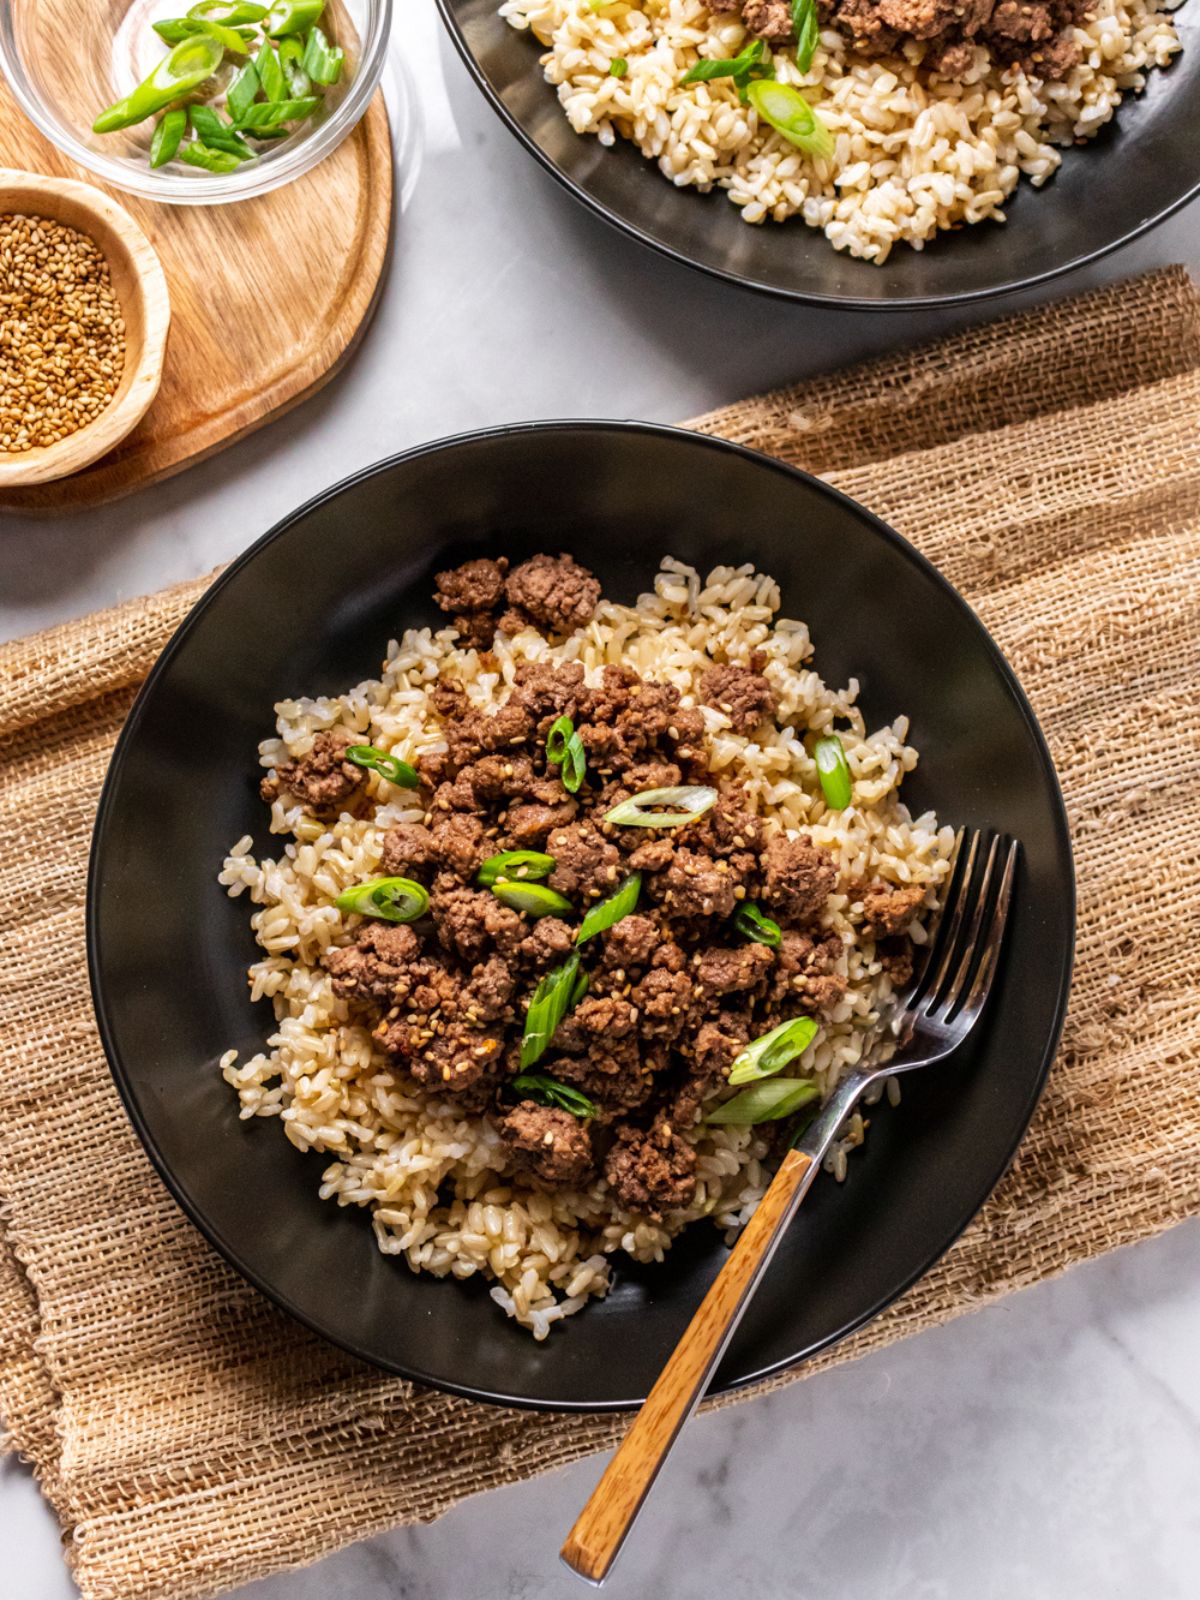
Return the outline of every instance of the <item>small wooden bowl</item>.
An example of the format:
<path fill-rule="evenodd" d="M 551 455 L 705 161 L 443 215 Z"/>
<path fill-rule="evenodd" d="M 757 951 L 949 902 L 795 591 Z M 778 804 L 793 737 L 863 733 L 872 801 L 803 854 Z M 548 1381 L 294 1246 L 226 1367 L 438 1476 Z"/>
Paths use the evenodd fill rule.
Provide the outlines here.
<path fill-rule="evenodd" d="M 0 168 L 0 214 L 28 214 L 59 222 L 91 237 L 106 258 L 125 324 L 125 364 L 118 390 L 103 412 L 83 428 L 52 445 L 18 453 L 0 451 L 0 488 L 58 480 L 91 464 L 131 432 L 150 406 L 161 380 L 170 313 L 169 291 L 159 258 L 143 232 L 126 211 L 98 189 L 81 182 Z"/>

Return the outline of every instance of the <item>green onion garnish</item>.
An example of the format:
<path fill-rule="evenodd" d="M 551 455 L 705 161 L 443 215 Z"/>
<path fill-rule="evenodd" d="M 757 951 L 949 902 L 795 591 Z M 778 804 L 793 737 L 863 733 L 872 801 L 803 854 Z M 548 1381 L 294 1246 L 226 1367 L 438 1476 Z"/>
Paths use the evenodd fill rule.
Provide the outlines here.
<path fill-rule="evenodd" d="M 126 96 L 103 111 L 93 125 L 93 131 L 102 134 L 120 130 L 140 122 L 169 107 L 173 101 L 197 88 L 215 73 L 224 56 L 223 47 L 212 37 L 202 33 L 178 43 L 156 66 L 149 76 Z"/>
<path fill-rule="evenodd" d="M 644 791 L 620 803 L 606 814 L 605 820 L 613 824 L 652 827 L 675 827 L 693 820 L 712 808 L 718 797 L 716 789 L 705 786 L 679 786 Z M 673 806 L 680 808 L 676 810 L 657 810 L 653 808 Z"/>
<path fill-rule="evenodd" d="M 618 57 L 611 60 L 609 70 L 609 75 L 614 78 L 620 79 L 626 77 L 628 70 L 628 63 L 626 59 Z"/>
<path fill-rule="evenodd" d="M 818 1025 L 812 1018 L 800 1017 L 785 1022 L 745 1047 L 734 1060 L 728 1080 L 733 1085 L 751 1082 L 772 1076 L 805 1051 L 818 1032 Z"/>
<path fill-rule="evenodd" d="M 816 46 L 819 41 L 819 25 L 816 0 L 791 0 L 791 16 L 796 39 L 796 66 L 801 73 L 807 72 L 811 65 Z"/>
<path fill-rule="evenodd" d="M 572 719 L 566 715 L 561 715 L 551 726 L 547 734 L 545 747 L 547 761 L 552 765 L 561 765 L 566 757 L 569 742 L 575 731 Z"/>
<path fill-rule="evenodd" d="M 562 895 L 539 883 L 502 880 L 491 885 L 491 892 L 504 904 L 520 912 L 524 912 L 536 919 L 549 915 L 560 916 L 570 914 L 573 909 L 571 902 Z"/>
<path fill-rule="evenodd" d="M 231 28 L 215 22 L 205 21 L 196 21 L 196 26 L 200 33 L 209 35 L 226 50 L 238 55 L 247 55 L 250 45 L 243 30 Z"/>
<path fill-rule="evenodd" d="M 318 21 L 325 7 L 325 0 L 275 0 L 265 15 L 262 25 L 265 33 L 272 37 L 304 32 Z"/>
<path fill-rule="evenodd" d="M 750 84 L 747 90 L 748 100 L 760 117 L 796 147 L 818 159 L 827 159 L 833 155 L 835 146 L 831 131 L 799 92 L 795 88 L 770 80 L 762 79 Z"/>
<path fill-rule="evenodd" d="M 580 971 L 570 997 L 569 1009 L 573 1010 L 586 995 L 590 987 L 590 975 L 585 971 Z"/>
<path fill-rule="evenodd" d="M 293 98 L 305 98 L 311 93 L 312 81 L 303 64 L 305 48 L 301 39 L 293 35 L 287 35 L 279 41 L 277 52 L 280 65 L 286 80 L 288 97 Z"/>
<path fill-rule="evenodd" d="M 542 978 L 533 995 L 525 1018 L 520 1056 L 520 1068 L 524 1070 L 533 1065 L 548 1048 L 556 1031 L 574 1002 L 580 957 L 573 953 L 563 964 L 553 969 Z"/>
<path fill-rule="evenodd" d="M 731 77 L 739 86 L 749 80 L 752 70 L 760 65 L 767 49 L 763 40 L 755 39 L 735 58 L 705 58 L 698 61 L 687 71 L 681 81 L 685 84 L 710 81 L 724 77 Z"/>
<path fill-rule="evenodd" d="M 364 744 L 349 747 L 345 752 L 345 759 L 363 768 L 376 771 L 389 782 L 399 787 L 414 788 L 420 785 L 420 776 L 414 767 L 397 757 L 375 746 Z"/>
<path fill-rule="evenodd" d="M 212 149 L 201 142 L 193 140 L 180 149 L 179 157 L 182 161 L 210 172 L 225 173 L 236 170 L 243 158 L 229 151 Z"/>
<path fill-rule="evenodd" d="M 336 899 L 335 904 L 339 910 L 399 923 L 411 922 L 423 915 L 429 906 L 429 895 L 423 886 L 416 882 L 402 877 L 383 877 L 350 888 Z"/>
<path fill-rule="evenodd" d="M 269 41 L 264 40 L 263 44 L 255 57 L 254 62 L 262 91 L 267 101 L 273 103 L 284 102 L 288 95 L 286 81 L 275 50 Z"/>
<path fill-rule="evenodd" d="M 313 82 L 325 85 L 334 85 L 340 77 L 344 63 L 344 49 L 332 46 L 321 28 L 314 26 L 308 34 L 302 59 L 303 70 Z"/>
<path fill-rule="evenodd" d="M 577 935 L 576 944 L 581 944 L 595 935 L 612 927 L 634 911 L 638 903 L 642 879 L 640 872 L 636 872 L 627 878 L 618 890 L 610 897 L 592 906 L 585 915 Z"/>
<path fill-rule="evenodd" d="M 511 1080 L 509 1087 L 545 1106 L 561 1109 L 582 1120 L 588 1120 L 597 1116 L 597 1108 L 589 1098 L 575 1088 L 545 1074 L 529 1072 L 520 1074 Z"/>
<path fill-rule="evenodd" d="M 190 7 L 187 14 L 188 18 L 231 26 L 261 23 L 267 14 L 267 6 L 236 0 L 202 0 Z"/>
<path fill-rule="evenodd" d="M 566 752 L 562 765 L 562 779 L 565 790 L 573 794 L 578 792 L 586 774 L 586 753 L 579 732 L 573 732 L 567 743 Z"/>
<path fill-rule="evenodd" d="M 848 808 L 852 799 L 852 782 L 849 768 L 842 743 L 837 735 L 820 738 L 815 744 L 813 753 L 822 790 L 827 804 L 831 810 L 839 811 Z"/>
<path fill-rule="evenodd" d="M 529 850 L 514 850 L 501 852 L 488 858 L 479 869 L 476 880 L 481 887 L 492 887 L 499 881 L 514 881 L 535 882 L 547 877 L 556 865 L 554 857 L 540 852 Z"/>
<path fill-rule="evenodd" d="M 756 1084 L 708 1113 L 704 1121 L 710 1124 L 728 1124 L 751 1125 L 786 1118 L 801 1107 L 819 1097 L 819 1088 L 812 1080 L 774 1079 Z"/>
<path fill-rule="evenodd" d="M 205 33 L 217 40 L 231 31 L 238 40 L 237 53 L 244 54 L 254 38 L 254 29 L 241 27 L 235 29 L 219 28 L 198 20 L 186 18 L 164 20 L 151 24 L 153 30 L 167 43 L 173 45 Z"/>
<path fill-rule="evenodd" d="M 251 105 L 239 120 L 237 126 L 239 130 L 252 131 L 262 128 L 273 128 L 284 122 L 301 121 L 310 116 L 320 104 L 319 98 L 314 97 L 292 100 L 274 100 L 270 103 L 258 103 Z M 259 62 L 258 67 L 261 79 L 262 67 Z M 276 69 L 281 72 L 276 61 Z"/>
<path fill-rule="evenodd" d="M 240 160 L 252 159 L 254 153 L 241 137 L 210 107 L 194 103 L 188 113 L 192 129 L 199 140 L 210 149 L 224 151 L 238 156 Z"/>
<path fill-rule="evenodd" d="M 781 940 L 781 930 L 779 924 L 765 915 L 754 902 L 743 902 L 736 911 L 733 919 L 735 928 L 749 939 L 773 947 L 779 947 Z"/>
<path fill-rule="evenodd" d="M 253 62 L 248 60 L 241 68 L 229 85 L 226 97 L 228 112 L 235 122 L 255 100 L 260 88 L 257 70 Z"/>
<path fill-rule="evenodd" d="M 150 148 L 151 167 L 161 167 L 173 159 L 176 155 L 187 127 L 187 114 L 184 109 L 178 108 L 166 112 L 157 124 Z"/>

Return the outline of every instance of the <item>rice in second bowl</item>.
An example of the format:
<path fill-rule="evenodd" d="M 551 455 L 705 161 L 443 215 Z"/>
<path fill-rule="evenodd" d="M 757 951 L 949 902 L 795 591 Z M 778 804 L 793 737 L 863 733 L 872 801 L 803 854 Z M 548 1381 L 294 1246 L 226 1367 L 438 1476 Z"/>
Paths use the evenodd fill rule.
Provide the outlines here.
<path fill-rule="evenodd" d="M 642 4 L 594 4 L 592 0 L 504 0 L 499 12 L 513 27 L 530 31 L 545 48 L 540 64 L 576 134 L 596 136 L 606 146 L 627 138 L 676 186 L 724 189 L 747 223 L 796 217 L 823 231 L 835 248 L 882 265 L 897 242 L 920 249 L 941 231 L 990 218 L 1004 221 L 1004 206 L 1023 174 L 1039 188 L 1061 164 L 1061 147 L 1089 139 L 1112 118 L 1124 97 L 1143 88 L 1149 68 L 1166 66 L 1181 45 L 1167 6 L 1148 0 L 1098 0 L 1074 33 L 1081 59 L 1061 81 L 1046 81 L 992 61 L 983 49 L 962 82 L 939 78 L 924 68 L 925 45 L 909 37 L 893 55 L 867 56 L 835 27 L 825 25 L 808 71 L 798 71 L 792 48 L 772 50 L 776 79 L 803 92 L 833 134 L 836 148 L 829 160 L 815 160 L 763 125 L 728 78 L 682 84 L 683 75 L 702 58 L 731 59 L 750 39 L 738 16 L 711 12 L 698 0 L 642 0 Z M 613 61 L 627 63 L 622 76 L 612 76 Z"/>
<path fill-rule="evenodd" d="M 426 816 L 416 795 L 373 778 L 381 805 L 370 819 L 347 815 L 322 823 L 283 796 L 272 805 L 271 830 L 287 840 L 276 860 L 256 860 L 249 836 L 233 846 L 219 878 L 232 896 L 248 892 L 257 907 L 251 920 L 263 955 L 250 970 L 251 996 L 271 999 L 277 1023 L 262 1052 L 242 1064 L 229 1051 L 220 1064 L 245 1117 L 276 1117 L 293 1145 L 325 1156 L 321 1196 L 369 1211 L 379 1249 L 436 1276 L 485 1274 L 500 1307 L 537 1336 L 608 1288 L 614 1256 L 659 1261 L 682 1228 L 705 1217 L 726 1231 L 744 1223 L 769 1181 L 770 1128 L 706 1125 L 686 1131 L 697 1157 L 697 1187 L 690 1203 L 657 1219 L 621 1207 L 602 1176 L 575 1190 L 544 1190 L 520 1171 L 492 1122 L 415 1082 L 377 1046 L 368 1027 L 334 991 L 321 956 L 346 940 L 343 916 L 332 903 L 345 889 L 377 875 L 386 829 Z M 880 1048 L 876 1025 L 890 1002 L 891 984 L 873 940 L 862 936 L 855 886 L 872 880 L 922 887 L 931 906 L 949 869 L 954 834 L 930 813 L 911 818 L 898 793 L 917 760 L 904 716 L 869 734 L 856 704 L 857 682 L 831 690 L 809 664 L 813 649 L 804 623 L 781 618 L 778 586 L 749 567 L 716 569 L 706 579 L 677 561 L 666 560 L 650 593 L 631 607 L 601 601 L 591 622 L 555 645 L 530 630 L 496 638 L 490 654 L 464 647 L 454 628 L 412 630 L 390 645 L 381 675 L 330 699 L 285 701 L 276 707 L 278 736 L 261 746 L 267 768 L 307 753 L 317 733 L 338 725 L 410 762 L 446 750 L 446 740 L 430 694 L 440 674 L 460 680 L 472 707 L 485 710 L 505 701 L 521 661 L 580 662 L 590 684 L 612 663 L 674 686 L 703 713 L 708 760 L 716 776 L 736 780 L 770 828 L 805 834 L 833 856 L 839 881 L 826 906 L 826 923 L 844 940 L 845 991 L 803 1060 L 825 1094 L 863 1055 Z M 746 665 L 756 651 L 776 696 L 777 715 L 749 736 L 732 731 L 729 717 L 698 700 L 699 679 L 715 660 Z M 837 723 L 854 781 L 853 805 L 839 813 L 828 809 L 802 734 L 829 731 Z M 835 1177 L 844 1176 L 848 1151 L 863 1140 L 864 1120 L 855 1115 L 828 1160 Z"/>

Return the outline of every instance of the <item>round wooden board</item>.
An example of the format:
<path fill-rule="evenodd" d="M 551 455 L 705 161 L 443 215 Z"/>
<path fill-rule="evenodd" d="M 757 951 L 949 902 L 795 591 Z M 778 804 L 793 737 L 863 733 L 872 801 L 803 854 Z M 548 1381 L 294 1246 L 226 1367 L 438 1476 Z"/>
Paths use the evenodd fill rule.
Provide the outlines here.
<path fill-rule="evenodd" d="M 161 389 L 146 416 L 116 449 L 77 474 L 55 482 L 0 492 L 0 510 L 54 512 L 95 505 L 156 482 L 217 451 L 308 397 L 328 381 L 352 352 L 374 309 L 389 248 L 393 184 L 391 144 L 384 99 L 377 93 L 360 124 L 336 151 L 305 176 L 264 196 L 229 206 L 185 207 L 155 204 L 96 183 L 136 217 L 160 255 L 170 289 L 172 319 Z M 0 166 L 95 181 L 41 137 L 0 82 Z"/>

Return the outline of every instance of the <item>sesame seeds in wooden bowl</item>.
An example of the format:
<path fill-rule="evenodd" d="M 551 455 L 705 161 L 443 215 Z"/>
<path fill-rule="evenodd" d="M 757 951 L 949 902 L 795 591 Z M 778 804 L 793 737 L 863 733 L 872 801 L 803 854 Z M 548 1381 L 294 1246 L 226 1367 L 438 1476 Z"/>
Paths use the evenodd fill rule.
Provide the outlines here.
<path fill-rule="evenodd" d="M 133 429 L 149 407 L 160 383 L 170 311 L 166 281 L 155 251 L 130 215 L 100 191 L 80 182 L 0 169 L 0 487 L 32 484 L 61 478 L 90 464 L 111 449 Z"/>

